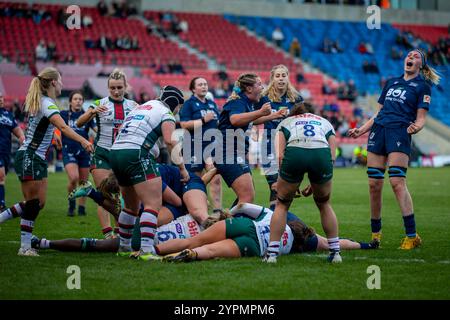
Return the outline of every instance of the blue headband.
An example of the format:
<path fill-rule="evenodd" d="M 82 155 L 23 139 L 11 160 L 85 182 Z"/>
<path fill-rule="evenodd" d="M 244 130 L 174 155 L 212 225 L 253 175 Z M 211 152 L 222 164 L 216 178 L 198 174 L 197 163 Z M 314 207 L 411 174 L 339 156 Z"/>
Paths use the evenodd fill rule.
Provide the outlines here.
<path fill-rule="evenodd" d="M 427 64 L 426 58 L 424 52 L 423 54 L 422 50 L 418 49 L 414 50 L 419 53 L 421 57 L 422 64 L 422 68 L 426 66 Z"/>

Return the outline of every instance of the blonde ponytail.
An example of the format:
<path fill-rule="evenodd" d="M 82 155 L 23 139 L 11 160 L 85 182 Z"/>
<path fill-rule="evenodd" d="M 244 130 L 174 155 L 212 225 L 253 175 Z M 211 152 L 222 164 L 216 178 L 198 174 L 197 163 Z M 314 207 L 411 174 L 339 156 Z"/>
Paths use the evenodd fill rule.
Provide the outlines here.
<path fill-rule="evenodd" d="M 38 76 L 34 77 L 30 84 L 26 98 L 25 103 L 25 111 L 31 115 L 35 115 L 40 111 L 41 107 L 41 100 L 42 96 L 47 94 L 47 91 L 50 87 L 52 80 L 58 81 L 60 74 L 55 68 L 51 67 L 47 67 L 40 72 Z"/>
<path fill-rule="evenodd" d="M 422 73 L 426 80 L 430 81 L 431 82 L 435 85 L 439 84 L 441 77 L 436 70 L 427 64 L 421 69 Z"/>
<path fill-rule="evenodd" d="M 244 92 L 246 91 L 246 87 L 251 86 L 253 86 L 257 81 L 258 75 L 251 73 L 247 73 L 245 74 L 241 74 L 236 82 L 235 82 L 232 93 L 227 100 L 227 102 L 233 100 L 238 99 L 240 98 L 239 93 Z"/>

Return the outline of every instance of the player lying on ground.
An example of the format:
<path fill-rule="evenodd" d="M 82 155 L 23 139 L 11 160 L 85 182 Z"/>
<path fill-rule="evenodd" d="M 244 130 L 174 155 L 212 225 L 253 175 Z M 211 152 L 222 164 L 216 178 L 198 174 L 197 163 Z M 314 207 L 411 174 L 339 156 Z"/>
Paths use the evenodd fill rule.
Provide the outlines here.
<path fill-rule="evenodd" d="M 218 222 L 203 232 L 191 238 L 183 239 L 176 239 L 155 245 L 156 252 L 160 255 L 166 255 L 163 260 L 170 261 L 181 261 L 204 260 L 221 257 L 228 258 L 234 258 L 248 256 L 263 256 L 268 247 L 270 232 L 270 221 L 273 214 L 272 210 L 253 204 L 244 203 L 234 207 L 230 211 L 234 218 Z M 280 242 L 280 254 L 286 254 L 329 250 L 327 239 L 317 234 L 292 213 L 287 216 L 287 224 Z M 342 249 L 378 249 L 377 243 L 360 243 L 347 239 L 340 239 L 340 245 Z"/>
<path fill-rule="evenodd" d="M 160 165 L 158 166 L 162 180 L 163 204 L 158 216 L 158 226 L 161 226 L 189 212 L 199 223 L 203 223 L 208 217 L 206 186 L 216 174 L 216 169 L 214 168 L 206 172 L 201 178 L 192 173 L 189 173 L 191 178 L 187 183 L 182 184 L 180 171 L 176 166 L 168 165 Z M 110 212 L 117 218 L 120 211 L 120 200 L 118 203 L 119 187 L 118 183 L 113 173 L 104 179 L 96 191 L 89 182 L 77 188 L 69 197 L 76 198 L 86 196 L 91 198 Z"/>
<path fill-rule="evenodd" d="M 216 222 L 231 217 L 229 213 L 223 212 L 215 213 L 208 217 L 202 226 L 189 214 L 180 217 L 167 224 L 157 228 L 155 243 L 162 243 L 174 239 L 180 239 L 193 237 Z M 107 239 L 84 238 L 78 239 L 49 240 L 44 238 L 40 239 L 33 235 L 32 244 L 33 248 L 38 249 L 52 249 L 62 251 L 75 251 L 98 252 L 117 252 L 119 248 L 119 238 Z M 139 250 L 141 237 L 139 226 L 139 219 L 137 219 L 135 225 L 133 235 L 131 241 L 132 250 Z"/>

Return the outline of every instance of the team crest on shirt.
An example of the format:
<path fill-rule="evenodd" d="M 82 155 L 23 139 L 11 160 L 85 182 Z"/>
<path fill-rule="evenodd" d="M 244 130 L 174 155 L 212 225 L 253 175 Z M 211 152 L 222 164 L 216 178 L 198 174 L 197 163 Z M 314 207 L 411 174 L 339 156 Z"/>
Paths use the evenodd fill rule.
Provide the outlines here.
<path fill-rule="evenodd" d="M 431 101 L 431 97 L 428 95 L 424 95 L 423 100 L 423 102 L 428 103 L 432 102 Z"/>
<path fill-rule="evenodd" d="M 397 146 L 400 147 L 401 143 L 400 141 L 397 141 Z"/>

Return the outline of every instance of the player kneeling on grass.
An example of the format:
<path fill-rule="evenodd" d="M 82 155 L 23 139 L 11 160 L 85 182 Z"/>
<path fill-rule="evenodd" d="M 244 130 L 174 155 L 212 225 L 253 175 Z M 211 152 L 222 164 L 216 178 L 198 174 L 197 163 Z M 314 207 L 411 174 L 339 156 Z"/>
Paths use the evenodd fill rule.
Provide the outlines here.
<path fill-rule="evenodd" d="M 216 223 L 200 234 L 192 238 L 172 240 L 156 245 L 156 251 L 161 255 L 166 255 L 163 260 L 174 262 L 188 262 L 194 260 L 205 260 L 215 258 L 232 258 L 258 256 L 262 257 L 267 250 L 270 232 L 270 222 L 274 211 L 255 204 L 243 203 L 234 207 L 229 211 L 234 217 Z M 308 226 L 292 213 L 288 213 L 286 226 L 280 242 L 280 253 L 285 254 L 311 252 L 329 250 L 329 246 L 326 238 L 316 234 L 314 230 Z M 340 245 L 342 249 L 377 249 L 377 243 L 360 243 L 346 239 L 340 239 Z"/>

